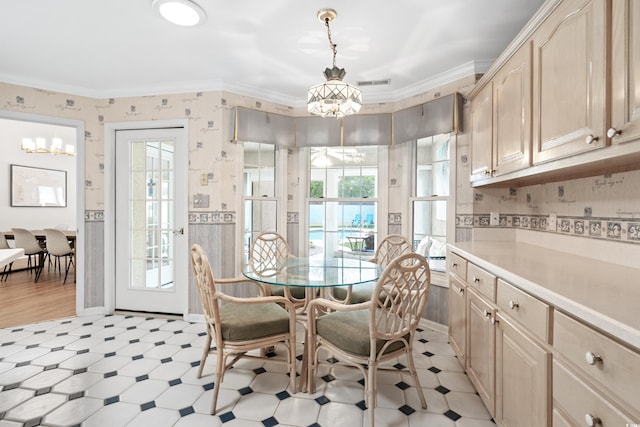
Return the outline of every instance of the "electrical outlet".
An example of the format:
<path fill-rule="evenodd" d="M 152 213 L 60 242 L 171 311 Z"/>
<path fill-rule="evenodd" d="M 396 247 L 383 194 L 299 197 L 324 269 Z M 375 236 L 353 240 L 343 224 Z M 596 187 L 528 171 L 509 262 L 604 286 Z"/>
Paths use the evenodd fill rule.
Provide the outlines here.
<path fill-rule="evenodd" d="M 202 173 L 204 174 L 201 174 L 201 185 L 203 186 L 207 186 L 208 184 L 208 177 L 206 173 Z"/>
<path fill-rule="evenodd" d="M 550 214 L 549 212 L 548 223 L 548 230 L 552 231 L 556 231 L 557 227 L 557 215 L 555 212 L 551 212 Z"/>
<path fill-rule="evenodd" d="M 499 226 L 499 213 L 497 212 L 491 212 L 490 215 L 490 225 L 493 226 Z"/>

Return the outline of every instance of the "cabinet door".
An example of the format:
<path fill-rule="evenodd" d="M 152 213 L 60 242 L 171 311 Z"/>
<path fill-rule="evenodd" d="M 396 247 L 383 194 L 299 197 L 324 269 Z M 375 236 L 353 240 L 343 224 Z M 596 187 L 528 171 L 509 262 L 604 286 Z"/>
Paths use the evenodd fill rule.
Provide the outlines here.
<path fill-rule="evenodd" d="M 551 354 L 529 338 L 500 314 L 497 317 L 498 323 L 496 331 L 496 411 L 495 418 L 498 425 L 505 427 L 545 427 L 550 425 L 549 414 L 551 395 L 549 391 L 550 385 Z"/>
<path fill-rule="evenodd" d="M 469 287 L 467 287 L 467 373 L 480 397 L 492 416 L 495 415 L 495 326 L 490 322 L 494 314 L 494 309 L 492 305 Z"/>
<path fill-rule="evenodd" d="M 604 146 L 608 140 L 605 136 L 606 64 L 606 51 L 607 9 L 610 3 L 602 0 L 567 0 L 562 2 L 534 34 L 533 73 L 534 101 L 533 158 L 536 164 L 560 158 Z"/>
<path fill-rule="evenodd" d="M 626 142 L 640 137 L 640 3 L 636 0 L 615 0 L 613 4 L 612 14 L 613 18 L 612 33 L 612 56 L 611 129 L 609 135 L 613 135 L 612 142 L 617 143 Z"/>
<path fill-rule="evenodd" d="M 508 62 L 503 66 L 494 79 L 493 90 L 494 105 L 493 124 L 493 175 L 498 176 L 506 173 L 525 168 L 531 166 L 531 50 L 531 43 L 529 42 L 520 48 Z"/>
<path fill-rule="evenodd" d="M 472 139 L 471 162 L 471 181 L 485 179 L 491 176 L 492 171 L 493 111 L 493 86 L 490 82 L 486 87 L 482 89 L 472 101 Z"/>
<path fill-rule="evenodd" d="M 449 332 L 450 344 L 464 368 L 465 366 L 466 317 L 466 285 L 456 277 L 450 276 L 449 299 Z"/>

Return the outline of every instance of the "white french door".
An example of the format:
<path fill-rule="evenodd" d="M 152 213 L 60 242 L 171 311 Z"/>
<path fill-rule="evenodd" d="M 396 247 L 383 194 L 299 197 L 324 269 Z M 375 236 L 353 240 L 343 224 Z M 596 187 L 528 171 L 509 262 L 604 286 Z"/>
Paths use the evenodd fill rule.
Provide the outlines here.
<path fill-rule="evenodd" d="M 164 129 L 116 130 L 116 218 L 115 233 L 116 263 L 115 308 L 122 310 L 184 314 L 186 305 L 188 256 L 188 241 L 185 229 L 187 222 L 187 176 L 188 164 L 185 131 L 182 127 Z"/>

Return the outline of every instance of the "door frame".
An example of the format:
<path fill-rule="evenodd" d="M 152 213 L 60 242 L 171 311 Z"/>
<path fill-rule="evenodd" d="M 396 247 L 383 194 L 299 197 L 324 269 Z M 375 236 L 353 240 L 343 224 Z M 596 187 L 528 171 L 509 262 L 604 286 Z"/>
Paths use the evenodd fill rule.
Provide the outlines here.
<path fill-rule="evenodd" d="M 76 172 L 76 193 L 72 196 L 76 198 L 76 220 L 75 263 L 74 267 L 76 272 L 76 304 L 76 315 L 80 315 L 87 314 L 84 304 L 85 287 L 84 285 L 85 271 L 84 267 L 85 253 L 85 244 L 84 240 L 85 228 L 85 128 L 84 121 L 51 116 L 4 110 L 0 110 L 0 118 L 30 122 L 53 125 L 65 126 L 75 128 L 75 134 L 76 156 L 75 164 Z"/>
<path fill-rule="evenodd" d="M 113 313 L 115 309 L 115 296 L 116 288 L 115 284 L 116 270 L 115 254 L 116 248 L 115 241 L 116 223 L 115 192 L 116 184 L 115 180 L 116 176 L 115 166 L 116 162 L 116 130 L 137 130 L 170 128 L 183 127 L 184 139 L 187 143 L 181 148 L 186 151 L 185 156 L 188 162 L 189 140 L 189 119 L 171 119 L 164 120 L 121 122 L 105 123 L 104 153 L 105 195 L 104 221 L 105 227 L 104 233 L 105 291 L 104 299 L 106 313 Z M 184 319 L 188 316 L 189 285 L 187 281 L 187 290 L 183 294 L 185 300 L 181 302 Z M 184 224 L 185 232 L 185 238 L 189 239 L 188 222 Z M 187 211 L 186 219 L 188 217 L 188 206 L 184 206 Z"/>

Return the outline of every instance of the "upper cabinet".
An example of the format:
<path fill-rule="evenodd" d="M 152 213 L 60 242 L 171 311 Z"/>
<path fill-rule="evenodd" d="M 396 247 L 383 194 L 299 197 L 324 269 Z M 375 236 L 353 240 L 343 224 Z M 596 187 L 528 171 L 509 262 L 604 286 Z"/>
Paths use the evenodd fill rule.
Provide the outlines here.
<path fill-rule="evenodd" d="M 607 0 L 565 0 L 533 35 L 534 54 L 533 59 L 533 112 L 533 157 L 536 164 L 572 155 L 604 146 L 608 142 L 605 133 L 606 66 Z"/>
<path fill-rule="evenodd" d="M 501 175 L 531 166 L 531 43 L 527 43 L 518 50 L 498 72 L 495 77 L 474 99 L 472 106 L 472 123 L 473 133 L 472 137 L 471 176 L 472 181 Z"/>
<path fill-rule="evenodd" d="M 527 185 L 638 169 L 640 165 L 640 0 L 547 0 L 535 16 L 480 81 L 470 94 L 472 119 L 471 180 L 473 186 L 490 185 Z"/>
<path fill-rule="evenodd" d="M 612 5 L 612 38 L 611 59 L 612 63 L 611 76 L 611 126 L 608 130 L 608 135 L 614 144 L 631 141 L 640 138 L 640 3 L 636 0 L 615 0 Z"/>

